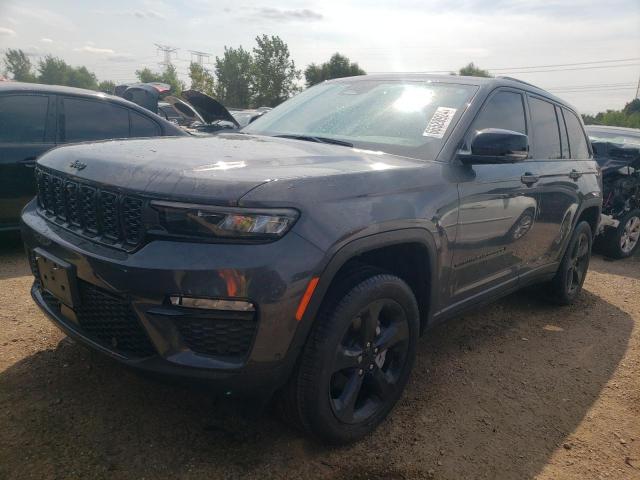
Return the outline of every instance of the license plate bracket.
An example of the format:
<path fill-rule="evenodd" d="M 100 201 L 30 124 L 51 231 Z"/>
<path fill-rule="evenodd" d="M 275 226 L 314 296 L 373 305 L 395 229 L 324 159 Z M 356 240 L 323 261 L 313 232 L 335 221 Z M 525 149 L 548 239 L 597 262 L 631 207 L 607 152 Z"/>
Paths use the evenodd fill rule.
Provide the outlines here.
<path fill-rule="evenodd" d="M 73 308 L 79 304 L 79 299 L 74 265 L 64 261 L 46 252 L 41 249 L 37 248 L 34 252 L 38 267 L 42 288 L 55 297 L 68 307 Z"/>

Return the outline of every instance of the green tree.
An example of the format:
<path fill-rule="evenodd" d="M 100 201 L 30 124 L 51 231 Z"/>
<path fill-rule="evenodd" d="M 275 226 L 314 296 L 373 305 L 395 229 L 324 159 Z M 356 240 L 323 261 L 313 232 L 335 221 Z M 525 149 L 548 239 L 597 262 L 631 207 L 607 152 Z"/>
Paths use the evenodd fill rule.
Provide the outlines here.
<path fill-rule="evenodd" d="M 639 113 L 640 111 L 640 98 L 635 98 L 635 99 L 628 103 L 627 103 L 623 109 L 624 113 L 628 115 L 632 115 L 634 113 Z"/>
<path fill-rule="evenodd" d="M 184 88 L 184 84 L 178 77 L 176 68 L 170 63 L 163 72 L 154 72 L 146 67 L 140 70 L 136 70 L 135 74 L 140 82 L 144 83 L 153 82 L 160 82 L 170 85 L 172 92 L 179 96 Z"/>
<path fill-rule="evenodd" d="M 112 94 L 114 93 L 116 85 L 115 82 L 108 80 L 103 80 L 105 81 L 101 81 L 98 85 L 98 90 L 105 93 Z"/>
<path fill-rule="evenodd" d="M 621 110 L 613 110 L 609 109 L 604 112 L 600 112 L 595 115 L 583 115 L 583 120 L 585 124 L 614 126 L 634 128 L 640 128 L 640 99 L 634 99 L 625 105 L 625 107 Z"/>
<path fill-rule="evenodd" d="M 296 69 L 294 61 L 290 57 L 290 53 L 287 45 L 279 36 L 271 36 L 264 35 L 256 37 L 257 46 L 253 50 L 253 73 L 252 77 L 253 97 L 254 106 L 265 106 L 274 107 L 294 94 L 299 90 L 295 82 L 300 79 L 300 70 Z"/>
<path fill-rule="evenodd" d="M 206 70 L 203 66 L 197 63 L 190 62 L 189 74 L 191 81 L 191 89 L 199 91 L 208 95 L 214 96 L 214 79 L 210 72 Z"/>
<path fill-rule="evenodd" d="M 48 55 L 39 60 L 38 65 L 38 70 L 39 74 L 36 80 L 40 83 L 55 85 L 62 85 L 95 90 L 98 88 L 98 84 L 96 75 L 83 66 L 79 67 L 73 67 L 60 58 Z"/>
<path fill-rule="evenodd" d="M 312 63 L 305 69 L 304 74 L 307 86 L 309 87 L 326 80 L 330 79 L 361 75 L 367 74 L 357 63 L 351 62 L 346 56 L 336 53 L 329 60 L 319 65 Z"/>
<path fill-rule="evenodd" d="M 253 67 L 253 59 L 250 53 L 241 47 L 233 48 L 224 46 L 224 56 L 215 58 L 215 68 L 216 82 L 215 91 L 217 99 L 222 103 L 227 106 L 239 108 L 246 108 L 252 105 L 252 94 L 251 87 Z"/>
<path fill-rule="evenodd" d="M 488 70 L 484 70 L 477 66 L 472 62 L 463 67 L 459 70 L 458 74 L 462 76 L 488 77 L 492 77 Z"/>
<path fill-rule="evenodd" d="M 32 63 L 26 54 L 21 49 L 8 49 L 4 57 L 4 63 L 7 73 L 11 74 L 13 80 L 25 82 L 35 82 L 35 76 L 32 69 Z"/>

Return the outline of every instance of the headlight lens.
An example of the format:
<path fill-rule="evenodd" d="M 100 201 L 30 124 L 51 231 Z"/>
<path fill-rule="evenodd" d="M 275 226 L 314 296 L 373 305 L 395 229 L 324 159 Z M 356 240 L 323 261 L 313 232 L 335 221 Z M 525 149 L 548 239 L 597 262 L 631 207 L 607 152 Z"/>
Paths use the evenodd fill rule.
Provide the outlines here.
<path fill-rule="evenodd" d="M 255 209 L 220 207 L 169 202 L 153 201 L 151 205 L 159 214 L 160 225 L 169 234 L 184 236 L 212 238 L 276 239 L 282 237 L 292 226 L 298 218 L 298 211 L 290 209 Z"/>

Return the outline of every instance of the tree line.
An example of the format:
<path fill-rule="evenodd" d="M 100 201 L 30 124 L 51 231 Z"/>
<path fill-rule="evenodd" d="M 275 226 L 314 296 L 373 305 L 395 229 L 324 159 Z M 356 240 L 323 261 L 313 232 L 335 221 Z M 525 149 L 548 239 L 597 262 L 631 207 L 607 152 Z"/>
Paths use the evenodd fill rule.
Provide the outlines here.
<path fill-rule="evenodd" d="M 297 68 L 286 43 L 278 36 L 261 35 L 255 38 L 256 46 L 249 50 L 225 46 L 222 56 L 216 56 L 211 71 L 205 68 L 201 64 L 192 62 L 189 67 L 190 88 L 211 95 L 230 108 L 245 108 L 265 106 L 273 107 L 300 91 L 300 81 L 303 75 L 307 88 L 330 79 L 367 74 L 359 65 L 340 53 L 333 54 L 328 61 L 319 64 L 311 63 L 302 71 Z M 116 83 L 110 80 L 99 81 L 96 75 L 84 66 L 75 67 L 68 64 L 62 59 L 51 55 L 42 57 L 34 64 L 26 53 L 19 49 L 8 49 L 3 57 L 5 72 L 17 81 L 70 86 L 113 93 Z M 593 124 L 640 128 L 640 99 L 635 99 L 620 110 L 609 110 L 593 115 L 583 115 L 585 124 Z M 170 64 L 162 71 L 154 71 L 146 67 L 135 71 L 138 82 L 160 82 L 170 84 L 173 93 L 179 95 L 186 85 L 179 77 L 174 65 Z M 471 62 L 451 75 L 490 77 L 490 73 Z"/>
<path fill-rule="evenodd" d="M 265 106 L 274 107 L 301 90 L 300 83 L 303 73 L 296 65 L 291 56 L 288 45 L 278 36 L 261 35 L 255 38 L 256 45 L 250 50 L 225 46 L 223 54 L 216 57 L 211 70 L 206 69 L 200 63 L 191 62 L 189 66 L 190 88 L 203 92 L 216 98 L 228 107 L 243 108 Z M 110 80 L 99 81 L 96 75 L 84 66 L 76 67 L 67 64 L 63 59 L 50 55 L 43 56 L 34 64 L 26 53 L 19 49 L 8 49 L 3 57 L 5 72 L 17 81 L 70 86 L 113 93 L 116 83 Z M 304 71 L 305 83 L 307 87 L 328 79 L 367 74 L 363 69 L 343 55 L 336 53 L 326 62 L 319 64 L 311 63 Z M 160 72 L 146 67 L 135 71 L 136 77 L 140 82 L 160 82 L 170 84 L 173 93 L 179 95 L 186 87 L 185 83 L 180 79 L 176 67 L 170 63 Z"/>
<path fill-rule="evenodd" d="M 600 112 L 595 115 L 583 115 L 584 123 L 590 125 L 603 125 L 634 128 L 640 128 L 640 98 L 637 98 L 627 103 L 623 109 L 619 110 L 607 110 L 604 112 Z"/>

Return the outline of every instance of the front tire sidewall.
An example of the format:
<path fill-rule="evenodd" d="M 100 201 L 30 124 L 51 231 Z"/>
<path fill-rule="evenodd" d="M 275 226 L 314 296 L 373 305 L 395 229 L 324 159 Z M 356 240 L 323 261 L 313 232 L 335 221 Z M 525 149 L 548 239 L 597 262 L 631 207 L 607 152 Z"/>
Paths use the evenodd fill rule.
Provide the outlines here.
<path fill-rule="evenodd" d="M 319 323 L 314 329 L 310 343 L 306 349 L 300 374 L 304 376 L 299 384 L 304 388 L 301 392 L 302 412 L 310 430 L 323 440 L 336 444 L 350 443 L 361 438 L 374 430 L 392 409 L 401 396 L 410 374 L 416 354 L 416 341 L 419 334 L 419 317 L 417 304 L 414 295 L 406 283 L 394 276 L 381 274 L 363 281 L 342 297 L 333 310 L 317 318 Z M 368 419 L 359 423 L 352 424 L 342 423 L 335 415 L 330 402 L 329 387 L 332 374 L 331 367 L 335 352 L 353 318 L 371 302 L 380 299 L 393 299 L 404 309 L 409 329 L 408 349 L 404 367 L 397 383 L 397 387 L 392 398 L 377 412 Z"/>

